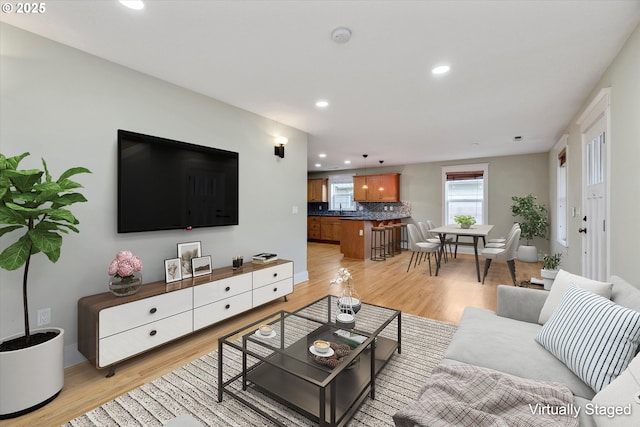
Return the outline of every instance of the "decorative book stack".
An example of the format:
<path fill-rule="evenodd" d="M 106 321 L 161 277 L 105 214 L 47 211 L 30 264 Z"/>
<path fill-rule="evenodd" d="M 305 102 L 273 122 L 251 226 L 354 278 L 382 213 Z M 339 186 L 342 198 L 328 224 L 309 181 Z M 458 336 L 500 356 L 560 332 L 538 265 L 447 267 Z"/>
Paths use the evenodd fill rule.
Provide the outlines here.
<path fill-rule="evenodd" d="M 278 258 L 277 254 L 269 253 L 259 253 L 261 254 L 257 254 L 252 257 L 252 262 L 255 264 L 266 264 L 271 262 L 275 262 Z"/>

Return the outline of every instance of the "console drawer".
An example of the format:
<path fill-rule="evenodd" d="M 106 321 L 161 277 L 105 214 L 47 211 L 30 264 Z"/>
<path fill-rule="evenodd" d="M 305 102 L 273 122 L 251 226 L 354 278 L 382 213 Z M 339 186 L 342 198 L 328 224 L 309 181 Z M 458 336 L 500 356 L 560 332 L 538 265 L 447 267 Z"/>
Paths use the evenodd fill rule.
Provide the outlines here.
<path fill-rule="evenodd" d="M 192 288 L 172 292 L 116 306 L 101 310 L 99 314 L 99 338 L 103 338 L 124 331 L 192 309 L 193 301 Z"/>
<path fill-rule="evenodd" d="M 291 277 L 253 290 L 253 306 L 256 307 L 270 301 L 287 295 L 293 292 L 293 278 Z"/>
<path fill-rule="evenodd" d="M 190 310 L 185 312 L 169 317 L 120 333 L 99 340 L 99 353 L 98 367 L 104 367 L 120 361 L 127 358 L 192 332 L 192 315 Z"/>
<path fill-rule="evenodd" d="M 198 307 L 193 310 L 193 319 L 194 331 L 240 313 L 252 308 L 252 292 L 246 292 L 241 294 Z"/>
<path fill-rule="evenodd" d="M 201 306 L 237 295 L 252 290 L 252 282 L 250 274 L 243 274 L 241 275 L 219 280 L 194 287 L 194 307 L 198 307 Z"/>
<path fill-rule="evenodd" d="M 293 276 L 293 262 L 287 262 L 289 263 L 280 264 L 270 267 L 258 270 L 253 272 L 253 290 L 261 287 Z"/>

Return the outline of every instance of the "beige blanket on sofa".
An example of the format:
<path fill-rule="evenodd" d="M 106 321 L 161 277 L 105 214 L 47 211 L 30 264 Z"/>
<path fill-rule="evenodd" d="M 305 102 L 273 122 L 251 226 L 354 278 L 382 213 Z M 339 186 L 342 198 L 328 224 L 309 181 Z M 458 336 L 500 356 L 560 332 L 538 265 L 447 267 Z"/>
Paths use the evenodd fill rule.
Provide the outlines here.
<path fill-rule="evenodd" d="M 578 408 L 574 404 L 572 392 L 564 384 L 525 379 L 485 368 L 464 364 L 451 364 L 436 367 L 416 402 L 393 416 L 397 427 L 426 426 L 546 426 L 578 427 Z"/>

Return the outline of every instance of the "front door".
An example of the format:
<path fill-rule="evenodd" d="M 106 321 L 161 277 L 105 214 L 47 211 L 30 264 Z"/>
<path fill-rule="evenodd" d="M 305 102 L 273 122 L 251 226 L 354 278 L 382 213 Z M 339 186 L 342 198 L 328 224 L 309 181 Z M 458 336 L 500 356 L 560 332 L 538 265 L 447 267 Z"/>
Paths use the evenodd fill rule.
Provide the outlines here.
<path fill-rule="evenodd" d="M 607 279 L 607 220 L 606 216 L 607 198 L 606 190 L 607 166 L 607 142 L 608 136 L 606 131 L 607 119 L 606 114 L 600 117 L 583 135 L 584 170 L 583 195 L 583 221 L 580 230 L 583 234 L 583 275 L 592 279 L 603 281 Z"/>

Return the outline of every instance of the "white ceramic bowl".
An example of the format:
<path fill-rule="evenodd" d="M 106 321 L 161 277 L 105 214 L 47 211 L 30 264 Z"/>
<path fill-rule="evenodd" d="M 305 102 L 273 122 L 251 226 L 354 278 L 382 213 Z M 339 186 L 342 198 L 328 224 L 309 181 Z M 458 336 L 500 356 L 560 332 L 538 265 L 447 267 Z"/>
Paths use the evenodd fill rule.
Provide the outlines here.
<path fill-rule="evenodd" d="M 259 328 L 259 333 L 264 336 L 268 336 L 272 334 L 273 330 L 273 328 L 269 325 L 261 325 Z"/>
<path fill-rule="evenodd" d="M 329 351 L 330 347 L 330 343 L 326 341 L 322 340 L 318 340 L 314 341 L 314 349 L 319 353 L 326 353 Z"/>

